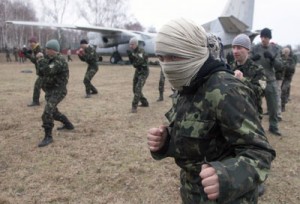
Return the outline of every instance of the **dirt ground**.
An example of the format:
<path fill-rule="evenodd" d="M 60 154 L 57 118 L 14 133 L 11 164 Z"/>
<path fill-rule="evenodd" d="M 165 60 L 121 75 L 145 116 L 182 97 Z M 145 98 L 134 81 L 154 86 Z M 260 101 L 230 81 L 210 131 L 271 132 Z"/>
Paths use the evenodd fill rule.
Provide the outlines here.
<path fill-rule="evenodd" d="M 174 163 L 173 159 L 166 159 L 162 161 L 156 161 L 152 159 L 147 148 L 146 139 L 146 133 L 149 128 L 154 127 L 167 122 L 163 115 L 171 107 L 171 101 L 168 96 L 172 93 L 167 82 L 165 88 L 165 101 L 156 103 L 158 96 L 158 84 L 160 69 L 156 66 L 150 67 L 150 75 L 143 91 L 150 103 L 150 108 L 139 108 L 137 114 L 130 114 L 132 96 L 132 80 L 134 69 L 130 66 L 125 65 L 121 66 L 101 65 L 99 71 L 93 79 L 93 83 L 101 93 L 88 99 L 84 98 L 84 92 L 83 77 L 87 66 L 77 60 L 69 63 L 70 73 L 68 88 L 68 94 L 64 100 L 58 107 L 75 124 L 75 130 L 67 132 L 60 132 L 55 129 L 61 124 L 57 123 L 53 132 L 54 143 L 44 148 L 36 147 L 43 137 L 41 117 L 45 103 L 43 92 L 41 96 L 41 107 L 26 107 L 31 101 L 34 82 L 36 78 L 33 66 L 29 61 L 23 64 L 15 63 L 6 63 L 1 55 L 0 64 L 0 204 L 55 203 L 89 204 L 94 203 L 134 204 L 147 203 L 155 204 L 159 203 L 172 204 L 181 203 L 178 190 L 179 186 L 179 169 Z M 277 156 L 272 164 L 272 168 L 266 184 L 266 192 L 258 201 L 262 204 L 300 204 L 300 141 L 300 92 L 300 66 L 294 77 L 291 94 L 291 100 L 286 107 L 280 127 L 284 137 L 275 137 L 266 132 L 269 141 L 277 152 Z M 263 120 L 264 129 L 268 127 L 267 116 Z M 29 70 L 34 73 L 23 73 Z"/>

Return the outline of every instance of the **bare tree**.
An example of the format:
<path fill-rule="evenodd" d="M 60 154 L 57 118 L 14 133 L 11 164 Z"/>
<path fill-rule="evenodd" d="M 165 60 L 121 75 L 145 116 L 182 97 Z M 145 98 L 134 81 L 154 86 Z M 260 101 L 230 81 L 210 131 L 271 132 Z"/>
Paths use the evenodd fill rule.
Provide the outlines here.
<path fill-rule="evenodd" d="M 66 13 L 67 8 L 69 4 L 69 0 L 55 0 L 49 1 L 41 0 L 41 2 L 43 13 L 42 17 L 41 17 L 43 21 L 53 23 L 59 23 L 59 24 L 63 23 L 64 17 Z M 57 29 L 57 37 L 60 42 L 61 44 L 62 42 L 62 32 L 64 32 L 60 29 Z"/>
<path fill-rule="evenodd" d="M 125 24 L 130 22 L 133 17 L 132 16 L 129 12 L 129 10 L 130 0 L 87 0 L 83 1 L 77 2 L 77 6 L 79 11 L 80 16 L 82 16 L 89 24 L 99 26 L 113 27 L 124 28 Z"/>
<path fill-rule="evenodd" d="M 18 47 L 27 42 L 28 36 L 33 35 L 33 34 L 36 30 L 35 29 L 22 26 L 9 26 L 5 24 L 5 21 L 10 20 L 36 20 L 35 13 L 35 11 L 31 2 L 24 1 L 18 0 L 10 1 L 12 0 L 4 0 L 0 2 L 0 29 L 1 31 L 0 44 L 2 47 L 7 46 L 11 47 L 14 46 Z"/>

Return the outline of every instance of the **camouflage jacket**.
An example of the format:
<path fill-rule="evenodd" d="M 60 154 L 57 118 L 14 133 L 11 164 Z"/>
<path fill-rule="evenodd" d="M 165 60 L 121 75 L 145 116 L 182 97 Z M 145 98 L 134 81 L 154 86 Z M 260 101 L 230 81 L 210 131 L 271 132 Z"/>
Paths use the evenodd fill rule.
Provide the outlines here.
<path fill-rule="evenodd" d="M 37 45 L 32 49 L 31 50 L 23 49 L 24 56 L 30 60 L 35 66 L 36 70 L 36 74 L 39 75 L 39 69 L 37 67 L 37 61 L 36 54 L 40 52 L 42 52 L 42 51 L 39 44 L 35 44 Z"/>
<path fill-rule="evenodd" d="M 200 198 L 205 203 L 208 201 L 203 189 L 199 175 L 202 163 L 207 163 L 216 169 L 218 175 L 220 186 L 220 194 L 218 200 L 210 203 L 250 203 L 249 199 L 255 197 L 257 201 L 257 185 L 266 179 L 271 163 L 275 156 L 275 152 L 268 142 L 258 116 L 252 97 L 253 92 L 245 85 L 231 74 L 224 71 L 218 71 L 219 66 L 216 62 L 210 63 L 206 62 L 200 70 L 198 74 L 206 70 L 211 70 L 199 77 L 196 77 L 189 87 L 185 87 L 177 96 L 170 111 L 165 115 L 170 123 L 168 130 L 169 134 L 164 146 L 158 152 L 151 152 L 154 159 L 162 159 L 166 157 L 174 157 L 177 164 L 186 175 L 185 180 L 192 193 Z"/>
<path fill-rule="evenodd" d="M 38 67 L 41 74 L 40 74 L 43 79 L 42 87 L 45 92 L 49 90 L 57 89 L 66 90 L 66 86 L 68 82 L 69 76 L 69 71 L 68 64 L 65 59 L 61 54 L 57 54 L 57 55 L 52 58 L 51 58 L 47 56 L 45 58 L 41 59 L 37 62 Z"/>
<path fill-rule="evenodd" d="M 98 57 L 95 49 L 89 45 L 88 47 L 84 49 L 84 54 L 82 56 L 78 55 L 80 59 L 80 60 L 85 62 L 89 65 L 88 68 L 89 69 L 98 69 L 98 63 L 97 65 Z"/>
<path fill-rule="evenodd" d="M 282 57 L 283 69 L 284 69 L 283 78 L 290 79 L 293 75 L 295 72 L 295 65 L 296 65 L 294 60 L 292 56 L 290 56 L 287 58 L 286 59 L 283 55 Z"/>
<path fill-rule="evenodd" d="M 266 79 L 265 72 L 264 68 L 260 65 L 256 64 L 255 62 L 248 58 L 244 65 L 237 65 L 237 63 L 233 63 L 232 65 L 233 71 L 238 70 L 240 70 L 243 74 L 243 82 L 254 91 L 256 97 L 261 98 L 264 94 L 264 90 L 266 86 Z"/>
<path fill-rule="evenodd" d="M 281 71 L 282 69 L 282 64 L 280 54 L 280 47 L 274 44 L 269 44 L 269 46 L 267 47 L 265 47 L 260 43 L 251 48 L 250 54 L 250 58 L 252 58 L 254 56 L 258 55 L 261 57 L 256 61 L 255 62 L 260 65 L 265 69 L 265 74 L 267 79 L 267 83 L 269 81 L 275 81 L 276 79 L 275 72 L 277 71 Z M 271 53 L 274 58 L 274 62 L 269 59 L 264 57 L 264 53 L 267 52 L 267 51 Z"/>
<path fill-rule="evenodd" d="M 128 51 L 128 56 L 131 63 L 137 71 L 142 72 L 147 72 L 149 71 L 148 64 L 148 56 L 145 52 L 144 49 L 137 47 L 137 48 L 132 51 L 134 52 Z"/>

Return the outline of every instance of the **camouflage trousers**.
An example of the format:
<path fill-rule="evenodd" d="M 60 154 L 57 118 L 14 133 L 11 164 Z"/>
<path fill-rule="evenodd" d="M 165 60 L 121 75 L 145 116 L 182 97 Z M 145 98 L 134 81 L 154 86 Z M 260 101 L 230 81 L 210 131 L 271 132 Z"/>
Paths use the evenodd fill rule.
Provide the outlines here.
<path fill-rule="evenodd" d="M 289 79 L 284 79 L 282 84 L 281 91 L 281 103 L 284 105 L 288 103 L 289 95 L 291 84 L 291 80 Z"/>
<path fill-rule="evenodd" d="M 265 95 L 267 106 L 268 111 L 269 115 L 269 128 L 279 129 L 278 128 L 278 95 L 277 82 L 275 81 L 268 81 L 267 84 L 265 91 Z"/>
<path fill-rule="evenodd" d="M 134 75 L 133 82 L 133 91 L 134 95 L 132 103 L 132 107 L 137 107 L 139 102 L 140 102 L 144 105 L 148 105 L 148 101 L 147 100 L 144 96 L 142 92 L 143 86 L 145 85 L 146 81 L 147 77 L 148 79 L 149 72 L 141 72 L 137 70 L 136 70 Z"/>
<path fill-rule="evenodd" d="M 90 68 L 92 67 L 88 67 L 87 72 L 86 70 L 85 76 L 83 82 L 85 86 L 86 92 L 86 94 L 90 94 L 92 92 L 98 92 L 96 88 L 92 85 L 91 81 L 94 76 L 97 72 L 98 71 L 98 67 L 94 68 L 96 67 Z"/>
<path fill-rule="evenodd" d="M 40 94 L 42 86 L 42 77 L 40 77 L 38 76 L 36 80 L 34 85 L 33 96 L 33 102 L 38 103 L 39 103 Z"/>
<path fill-rule="evenodd" d="M 276 80 L 277 82 L 277 95 L 278 109 L 278 116 L 281 117 L 281 103 L 282 105 L 281 98 L 281 91 L 282 93 L 281 88 L 283 81 L 284 80 Z"/>
<path fill-rule="evenodd" d="M 161 68 L 160 76 L 159 85 L 158 89 L 160 93 L 163 93 L 164 91 L 165 77 Z"/>
<path fill-rule="evenodd" d="M 52 129 L 54 125 L 54 120 L 59 121 L 63 123 L 65 123 L 66 120 L 68 120 L 66 116 L 64 114 L 60 113 L 57 107 L 58 104 L 63 100 L 67 93 L 67 91 L 66 89 L 62 90 L 58 89 L 50 89 L 52 90 L 47 90 L 45 94 L 46 103 L 43 114 L 42 115 L 42 119 L 43 123 L 42 127 Z"/>

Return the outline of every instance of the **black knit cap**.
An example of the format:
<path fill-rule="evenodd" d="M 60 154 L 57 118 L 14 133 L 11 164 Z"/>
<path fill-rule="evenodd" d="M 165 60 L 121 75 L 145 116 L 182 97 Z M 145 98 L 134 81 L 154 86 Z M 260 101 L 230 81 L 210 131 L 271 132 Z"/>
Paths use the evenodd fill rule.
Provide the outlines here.
<path fill-rule="evenodd" d="M 265 37 L 271 39 L 272 38 L 272 34 L 270 29 L 268 28 L 264 28 L 263 30 L 262 28 L 260 35 L 261 37 Z"/>
<path fill-rule="evenodd" d="M 84 39 L 83 38 L 80 42 L 80 44 L 88 44 L 88 41 Z"/>

